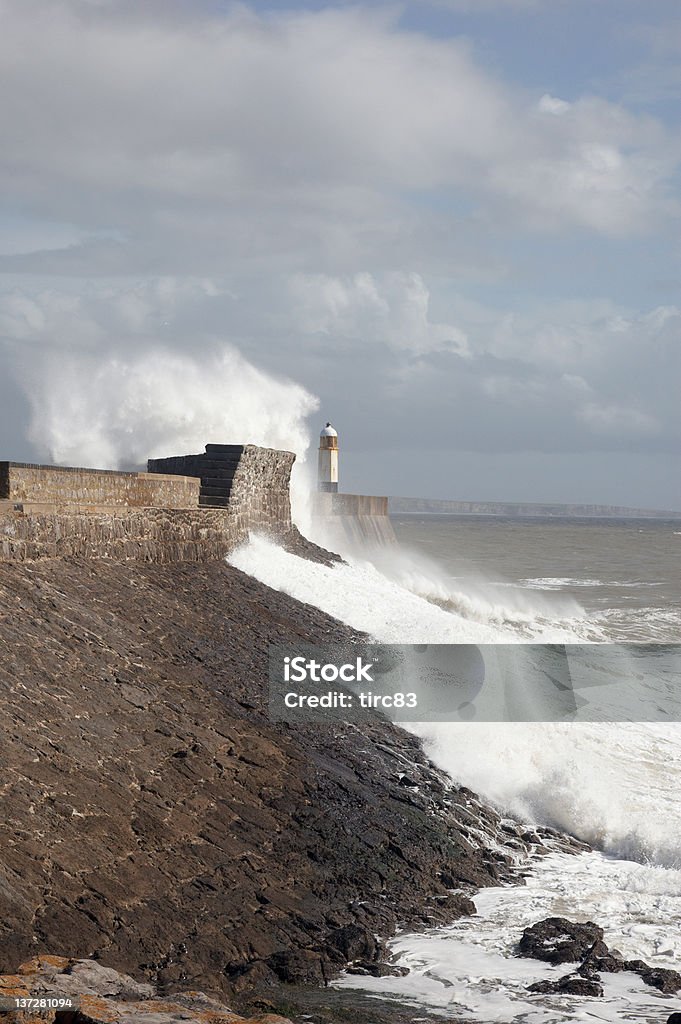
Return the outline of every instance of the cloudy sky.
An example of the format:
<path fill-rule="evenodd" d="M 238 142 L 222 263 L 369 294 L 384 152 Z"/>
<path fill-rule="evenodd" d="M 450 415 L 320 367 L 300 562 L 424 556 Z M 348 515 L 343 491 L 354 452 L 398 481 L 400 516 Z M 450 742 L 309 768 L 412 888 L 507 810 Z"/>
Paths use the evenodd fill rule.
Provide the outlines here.
<path fill-rule="evenodd" d="M 0 0 L 0 434 L 3 458 L 126 466 L 198 441 L 255 441 L 298 449 L 330 418 L 342 435 L 342 489 L 450 498 L 602 502 L 680 509 L 681 256 L 681 11 L 677 0 L 429 0 L 327 4 L 324 0 L 234 3 L 217 0 Z"/>

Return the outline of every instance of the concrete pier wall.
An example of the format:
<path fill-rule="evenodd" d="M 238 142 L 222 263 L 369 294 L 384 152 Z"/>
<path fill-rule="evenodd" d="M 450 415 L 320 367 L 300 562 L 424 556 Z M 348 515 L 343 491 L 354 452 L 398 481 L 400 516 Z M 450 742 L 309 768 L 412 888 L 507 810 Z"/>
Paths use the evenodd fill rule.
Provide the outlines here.
<path fill-rule="evenodd" d="M 396 544 L 396 537 L 388 513 L 388 498 L 384 496 L 358 495 L 343 493 L 328 493 L 320 492 L 315 494 L 314 505 L 315 520 L 321 526 L 331 546 L 337 538 L 339 546 L 349 543 L 356 546 L 368 545 L 381 546 Z"/>

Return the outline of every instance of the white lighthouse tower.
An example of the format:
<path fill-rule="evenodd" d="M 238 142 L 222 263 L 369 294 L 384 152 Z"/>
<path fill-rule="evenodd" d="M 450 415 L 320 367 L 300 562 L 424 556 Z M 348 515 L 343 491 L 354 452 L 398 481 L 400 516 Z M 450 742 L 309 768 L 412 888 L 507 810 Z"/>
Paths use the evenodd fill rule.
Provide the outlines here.
<path fill-rule="evenodd" d="M 318 490 L 326 492 L 338 492 L 338 436 L 336 431 L 328 421 L 320 434 L 318 461 Z"/>

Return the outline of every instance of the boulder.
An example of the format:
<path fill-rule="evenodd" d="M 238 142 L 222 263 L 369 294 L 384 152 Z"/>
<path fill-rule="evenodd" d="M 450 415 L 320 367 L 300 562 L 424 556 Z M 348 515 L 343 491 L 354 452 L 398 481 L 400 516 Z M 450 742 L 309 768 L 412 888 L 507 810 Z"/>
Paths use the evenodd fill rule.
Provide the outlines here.
<path fill-rule="evenodd" d="M 564 992 L 572 994 L 601 995 L 600 974 L 627 971 L 638 974 L 645 983 L 665 994 L 674 994 L 681 990 L 681 973 L 670 969 L 652 967 L 641 959 L 625 960 L 615 951 L 610 951 L 603 939 L 603 929 L 592 922 L 576 923 L 560 917 L 552 917 L 539 922 L 524 931 L 518 947 L 519 955 L 544 961 L 556 965 L 569 962 L 580 962 L 575 974 L 566 976 L 556 981 L 543 981 L 529 987 L 529 991 L 548 993 Z M 681 1014 L 677 1014 L 679 1021 L 672 1024 L 681 1024 Z"/>
<path fill-rule="evenodd" d="M 391 976 L 398 977 L 406 976 L 410 973 L 409 968 L 382 962 L 364 961 L 357 961 L 347 967 L 347 974 L 377 977 L 387 977 Z"/>
<path fill-rule="evenodd" d="M 537 923 L 524 931 L 518 947 L 519 955 L 540 960 L 556 965 L 564 963 L 580 962 L 589 954 L 604 956 L 609 952 L 603 941 L 603 929 L 592 922 L 578 923 L 559 917 L 551 917 Z"/>
<path fill-rule="evenodd" d="M 659 968 L 649 968 L 646 970 L 642 970 L 638 972 L 645 983 L 657 989 L 664 994 L 674 994 L 681 989 L 681 974 L 674 970 Z"/>
<path fill-rule="evenodd" d="M 331 955 L 336 954 L 341 962 L 350 962 L 360 959 L 372 961 L 378 958 L 379 947 L 373 934 L 370 930 L 360 925 L 352 924 L 337 928 L 330 932 L 327 939 Z"/>
<path fill-rule="evenodd" d="M 578 973 L 585 977 L 589 977 L 601 973 L 617 973 L 627 969 L 624 961 L 610 955 L 600 957 L 589 954 L 584 960 L 578 969 Z"/>
<path fill-rule="evenodd" d="M 151 986 L 137 983 L 130 977 L 91 961 L 42 954 L 21 965 L 16 974 L 0 976 L 0 996 L 5 998 L 24 997 L 70 998 L 73 1002 L 73 1009 L 39 1008 L 33 1011 L 21 1009 L 3 1011 L 2 1018 L 6 1024 L 54 1024 L 58 1021 L 73 1024 L 179 1024 L 270 1024 L 292 1024 L 286 1018 L 270 1013 L 244 1018 L 222 1003 L 200 992 L 188 991 L 159 999 Z"/>
<path fill-rule="evenodd" d="M 284 950 L 271 955 L 267 960 L 267 964 L 280 980 L 286 983 L 293 984 L 321 986 L 325 983 L 325 975 L 322 956 L 310 950 Z"/>
<path fill-rule="evenodd" d="M 562 977 L 556 981 L 545 980 L 534 984 L 528 987 L 528 991 L 532 993 L 551 994 L 565 994 L 592 997 L 603 997 L 603 987 L 596 978 L 585 978 L 577 974 L 570 974 Z"/>

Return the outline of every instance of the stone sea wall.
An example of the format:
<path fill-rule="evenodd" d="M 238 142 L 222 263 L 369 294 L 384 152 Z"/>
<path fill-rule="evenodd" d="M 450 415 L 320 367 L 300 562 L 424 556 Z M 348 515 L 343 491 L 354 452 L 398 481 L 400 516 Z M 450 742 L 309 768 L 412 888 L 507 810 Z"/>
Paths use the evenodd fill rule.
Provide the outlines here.
<path fill-rule="evenodd" d="M 387 497 L 344 493 L 320 493 L 315 494 L 314 508 L 316 521 L 321 528 L 329 546 L 343 548 L 348 544 L 361 547 L 366 545 L 382 547 L 396 543 L 396 537 L 389 517 Z"/>
<path fill-rule="evenodd" d="M 246 535 L 244 521 L 227 509 L 200 509 L 190 510 L 149 508 L 136 510 L 116 509 L 93 512 L 75 510 L 47 511 L 5 509 L 0 508 L 0 560 L 25 561 L 58 557 L 105 558 L 120 561 L 140 561 L 163 563 L 186 561 L 201 562 L 224 558 Z"/>
<path fill-rule="evenodd" d="M 291 512 L 289 490 L 291 472 L 295 457 L 294 453 L 251 445 L 226 445 L 208 444 L 205 453 L 149 460 L 148 467 L 151 474 L 186 474 L 200 479 L 199 504 L 204 507 L 228 507 L 246 530 L 255 525 L 279 528 L 280 524 L 290 524 Z"/>
<path fill-rule="evenodd" d="M 291 523 L 290 486 L 290 477 L 295 457 L 294 453 L 245 445 L 233 478 L 230 495 L 230 510 L 237 521 L 239 530 L 264 529 L 274 532 L 289 528 Z"/>
<path fill-rule="evenodd" d="M 0 462 L 0 498 L 16 502 L 41 502 L 59 505 L 76 503 L 83 506 L 197 508 L 200 485 L 198 480 L 186 477 L 135 472 L 126 472 L 5 462 Z"/>
<path fill-rule="evenodd" d="M 122 473 L 0 463 L 0 560 L 25 561 L 58 557 L 103 558 L 114 560 L 168 563 L 185 561 L 202 562 L 222 559 L 253 531 L 266 533 L 283 541 L 300 540 L 291 522 L 289 483 L 294 454 L 249 445 L 239 446 L 225 494 L 213 507 L 199 504 L 202 469 L 189 463 L 204 456 L 159 461 L 182 464 L 181 472 Z M 183 475 L 194 467 L 196 476 Z"/>

